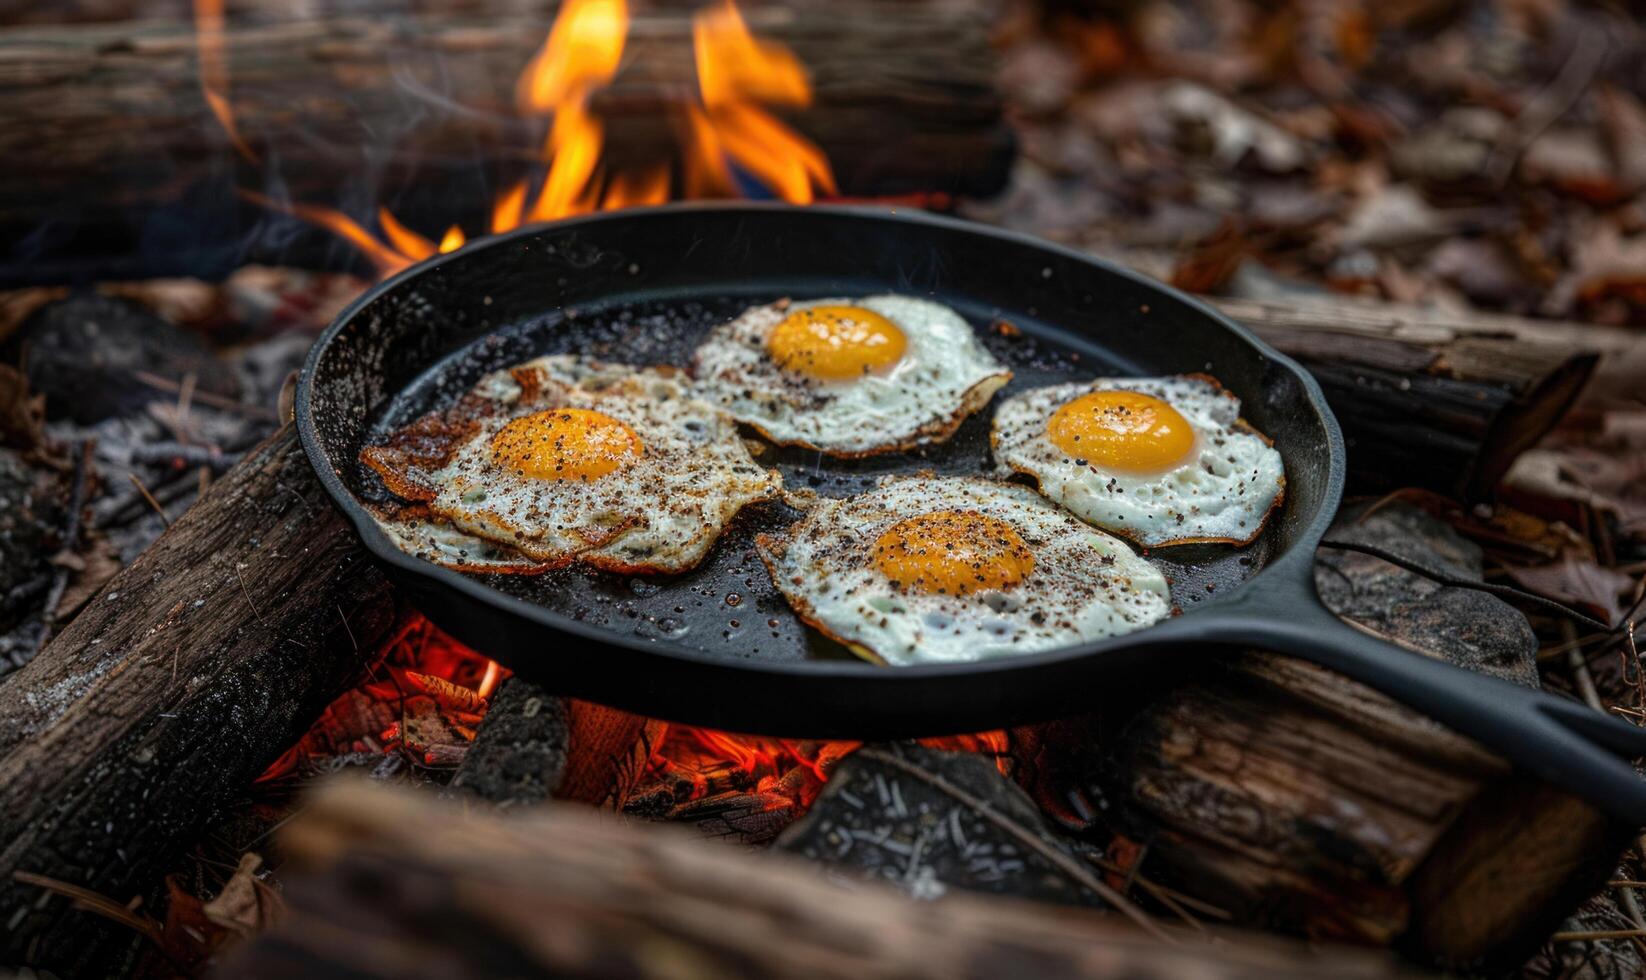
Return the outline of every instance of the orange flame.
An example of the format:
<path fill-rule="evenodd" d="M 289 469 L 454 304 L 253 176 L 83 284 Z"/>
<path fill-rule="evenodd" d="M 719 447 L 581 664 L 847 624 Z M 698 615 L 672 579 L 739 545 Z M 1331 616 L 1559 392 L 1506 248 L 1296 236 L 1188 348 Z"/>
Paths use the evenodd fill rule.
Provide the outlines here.
<path fill-rule="evenodd" d="M 542 46 L 527 66 L 517 83 L 517 101 L 522 111 L 538 113 L 556 112 L 569 104 L 585 102 L 591 91 L 612 81 L 620 64 L 629 22 L 625 0 L 569 0 L 562 8 Z"/>
<path fill-rule="evenodd" d="M 817 189 L 833 195 L 837 189 L 826 157 L 819 148 L 758 105 L 762 103 L 800 107 L 811 104 L 811 87 L 806 71 L 796 57 L 783 46 L 755 39 L 731 0 L 696 14 L 693 19 L 693 40 L 702 109 L 688 108 L 687 119 L 693 145 L 687 155 L 687 187 L 715 193 L 728 193 L 733 185 L 724 163 L 728 158 L 755 176 L 783 200 L 798 204 L 812 203 Z"/>
<path fill-rule="evenodd" d="M 783 45 L 758 40 L 751 34 L 735 4 L 728 0 L 715 8 L 701 11 L 693 17 L 693 42 L 700 96 L 704 107 L 714 110 L 751 101 L 798 107 L 810 105 L 812 93 L 807 72 L 796 56 Z"/>
<path fill-rule="evenodd" d="M 699 98 L 681 107 L 681 187 L 688 198 L 739 196 L 738 171 L 753 177 L 786 202 L 808 204 L 820 193 L 836 193 L 828 159 L 816 146 L 771 113 L 764 106 L 802 107 L 811 103 L 811 88 L 806 69 L 786 47 L 756 38 L 731 0 L 693 16 L 692 32 Z M 566 0 L 543 43 L 517 79 L 515 97 L 521 113 L 552 118 L 539 156 L 546 169 L 539 180 L 525 178 L 509 184 L 493 201 L 487 228 L 494 233 L 577 214 L 667 202 L 673 181 L 672 168 L 665 162 L 637 171 L 608 174 L 603 164 L 605 126 L 591 108 L 592 94 L 613 82 L 622 62 L 630 20 L 626 0 Z M 437 242 L 406 227 L 385 208 L 378 208 L 378 235 L 338 210 L 312 205 L 273 202 L 259 194 L 247 197 L 325 228 L 357 246 L 386 275 L 463 245 L 466 236 L 454 223 Z M 196 0 L 203 83 L 209 94 L 222 91 L 226 78 L 220 56 L 222 0 Z M 218 118 L 239 146 L 225 100 Z"/>
<path fill-rule="evenodd" d="M 194 0 L 194 16 L 202 93 L 209 107 L 238 153 L 253 164 L 259 159 L 240 135 L 227 95 L 228 87 L 228 69 L 224 47 L 224 19 L 223 0 Z"/>

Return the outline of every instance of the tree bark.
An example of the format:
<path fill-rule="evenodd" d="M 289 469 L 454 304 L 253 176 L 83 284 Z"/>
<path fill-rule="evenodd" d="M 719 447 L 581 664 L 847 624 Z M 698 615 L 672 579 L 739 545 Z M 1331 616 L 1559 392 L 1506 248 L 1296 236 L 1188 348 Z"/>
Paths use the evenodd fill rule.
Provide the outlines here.
<path fill-rule="evenodd" d="M 1218 308 L 1285 353 L 1299 360 L 1319 381 L 1346 435 L 1352 477 L 1362 489 L 1417 484 L 1470 501 L 1488 497 L 1519 453 L 1537 442 L 1569 409 L 1592 377 L 1609 384 L 1621 372 L 1638 370 L 1643 345 L 1637 333 L 1592 326 L 1484 315 L 1447 316 L 1394 305 L 1351 302 L 1223 300 L 1213 300 Z"/>
<path fill-rule="evenodd" d="M 289 916 L 224 964 L 227 975 L 249 977 L 447 977 L 521 975 L 841 977 L 1060 976 L 1152 978 L 1376 977 L 1398 975 L 1402 969 L 1381 956 L 1231 936 L 1217 946 L 1197 941 L 1169 946 L 1097 913 L 954 895 L 933 906 L 875 886 L 848 887 L 828 880 L 811 865 L 708 843 L 672 828 L 629 825 L 555 805 L 510 820 L 464 813 L 422 795 L 336 783 L 316 793 L 304 813 L 282 834 Z"/>
<path fill-rule="evenodd" d="M 395 604 L 384 578 L 370 563 L 321 489 L 289 425 L 224 476 L 147 551 L 117 576 L 35 659 L 6 682 L 0 706 L 0 962 L 45 968 L 64 976 L 107 975 L 133 941 L 133 934 L 13 876 L 26 871 L 92 890 L 121 903 L 151 891 L 223 807 L 241 798 L 246 788 L 363 669 L 365 658 L 395 620 Z"/>
<path fill-rule="evenodd" d="M 1588 804 L 1518 774 L 1476 744 L 1354 682 L 1310 664 L 1254 651 L 1161 695 L 1130 720 L 1104 760 L 1106 798 L 1117 802 L 1129 832 L 1149 844 L 1145 869 L 1229 910 L 1242 923 L 1373 944 L 1402 943 L 1416 956 L 1455 967 L 1514 965 L 1526 956 L 1616 865 L 1627 835 Z M 1535 639 L 1521 614 L 1491 595 L 1435 584 L 1365 554 L 1323 550 L 1315 578 L 1333 609 L 1403 646 L 1524 683 L 1535 683 Z M 1479 577 L 1479 553 L 1443 525 L 1404 505 L 1387 505 L 1359 522 L 1344 519 L 1335 531 L 1462 577 Z"/>
<path fill-rule="evenodd" d="M 537 166 L 547 121 L 520 117 L 513 104 L 517 78 L 546 35 L 552 13 L 524 15 L 501 0 L 484 10 L 234 19 L 224 34 L 229 98 L 239 132 L 260 162 L 240 160 L 202 94 L 194 28 L 188 21 L 145 21 L 0 30 L 0 156 L 0 227 L 23 231 L 47 219 L 79 227 L 81 252 L 93 251 L 91 238 L 122 240 L 180 208 L 191 218 L 190 243 L 237 245 L 253 228 L 234 225 L 236 184 L 300 201 L 343 208 L 368 221 L 376 204 L 389 204 L 401 220 L 436 238 L 453 221 L 483 233 L 492 197 Z M 789 45 L 808 68 L 815 94 L 811 106 L 782 113 L 829 157 L 842 195 L 871 196 L 937 191 L 989 194 L 1003 186 L 1015 147 L 994 84 L 986 18 L 910 5 L 859 3 L 849 7 L 752 9 L 746 16 L 759 37 Z M 605 123 L 608 172 L 677 161 L 681 114 L 696 92 L 689 9 L 637 12 L 617 79 L 594 96 L 592 109 Z M 203 262 L 183 253 L 148 262 Z"/>

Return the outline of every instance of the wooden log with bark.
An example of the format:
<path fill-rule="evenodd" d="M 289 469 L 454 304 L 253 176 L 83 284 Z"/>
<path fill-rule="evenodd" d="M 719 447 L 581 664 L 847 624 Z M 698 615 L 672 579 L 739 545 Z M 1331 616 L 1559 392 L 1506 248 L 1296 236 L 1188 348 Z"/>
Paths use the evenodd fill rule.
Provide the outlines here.
<path fill-rule="evenodd" d="M 483 233 L 494 195 L 538 164 L 547 120 L 522 117 L 515 108 L 515 81 L 547 33 L 553 10 L 525 14 L 499 1 L 443 14 L 362 7 L 346 16 L 298 12 L 235 18 L 225 33 L 226 94 L 240 135 L 259 163 L 239 159 L 201 90 L 195 28 L 187 21 L 143 21 L 0 29 L 0 157 L 0 227 L 24 231 L 47 219 L 79 230 L 83 250 L 125 239 L 167 208 L 189 210 L 191 243 L 221 237 L 230 245 L 249 228 L 232 226 L 235 184 L 347 210 L 369 220 L 376 203 L 391 205 L 400 219 L 435 237 L 453 221 Z M 828 156 L 842 195 L 863 196 L 935 191 L 989 194 L 1003 186 L 1015 148 L 995 88 L 987 18 L 952 5 L 936 8 L 855 0 L 856 7 L 753 8 L 746 17 L 758 36 L 790 46 L 807 67 L 815 94 L 810 107 L 780 111 Z M 620 73 L 590 104 L 605 128 L 609 173 L 678 160 L 683 111 L 696 91 L 689 8 L 636 11 Z M 145 257 L 150 264 L 202 260 L 182 253 Z"/>
<path fill-rule="evenodd" d="M 320 487 L 288 426 L 227 474 L 0 690 L 0 963 L 46 968 L 61 976 L 114 975 L 143 939 L 78 907 L 47 881 L 88 889 L 121 905 L 137 897 L 152 904 L 161 881 L 223 808 L 242 798 L 247 788 L 363 670 L 365 658 L 396 621 L 396 600 Z"/>
<path fill-rule="evenodd" d="M 1610 387 L 1646 367 L 1646 347 L 1638 331 L 1482 314 L 1448 314 L 1349 298 L 1262 300 L 1214 299 L 1215 306 L 1300 362 L 1319 380 L 1348 440 L 1351 477 L 1364 489 L 1417 484 L 1470 501 L 1488 497 L 1514 460 L 1559 421 L 1590 381 Z"/>
<path fill-rule="evenodd" d="M 1169 978 L 1377 977 L 1403 975 L 1405 970 L 1382 955 L 1228 935 L 1216 944 L 1186 937 L 1169 944 L 1098 913 L 969 896 L 949 896 L 935 905 L 914 902 L 886 888 L 830 882 L 813 866 L 774 855 L 752 855 L 669 828 L 631 826 L 556 804 L 510 820 L 466 814 L 428 797 L 353 783 L 323 788 L 280 837 L 286 864 L 288 917 L 223 964 L 227 975 L 247 977 L 451 977 L 517 975 L 850 977 L 1049 976 Z"/>
<path fill-rule="evenodd" d="M 1238 921 L 1336 939 L 1403 946 L 1422 959 L 1459 967 L 1506 967 L 1522 961 L 1615 867 L 1633 829 L 1616 827 L 1589 804 L 1516 773 L 1476 744 L 1364 687 L 1311 664 L 1255 652 L 1222 663 L 1151 701 L 1109 745 L 1095 780 L 1131 835 L 1147 844 L 1146 870 L 1234 913 Z M 1434 583 L 1372 556 L 1322 549 L 1315 580 L 1329 606 L 1370 631 L 1414 650 L 1522 683 L 1536 684 L 1536 640 L 1522 614 L 1492 595 Z M 1446 525 L 1402 503 L 1348 512 L 1331 535 L 1378 547 L 1461 578 L 1480 578 L 1480 554 Z"/>

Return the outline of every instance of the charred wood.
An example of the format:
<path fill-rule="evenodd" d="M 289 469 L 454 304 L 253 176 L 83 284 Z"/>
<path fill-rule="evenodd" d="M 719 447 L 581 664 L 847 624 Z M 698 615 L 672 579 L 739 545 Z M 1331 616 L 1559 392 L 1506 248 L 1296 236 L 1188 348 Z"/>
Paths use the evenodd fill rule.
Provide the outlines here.
<path fill-rule="evenodd" d="M 519 677 L 512 677 L 501 684 L 451 783 L 451 788 L 465 795 L 500 806 L 530 805 L 546 801 L 559 786 L 566 767 L 569 738 L 568 712 L 566 701 Z"/>

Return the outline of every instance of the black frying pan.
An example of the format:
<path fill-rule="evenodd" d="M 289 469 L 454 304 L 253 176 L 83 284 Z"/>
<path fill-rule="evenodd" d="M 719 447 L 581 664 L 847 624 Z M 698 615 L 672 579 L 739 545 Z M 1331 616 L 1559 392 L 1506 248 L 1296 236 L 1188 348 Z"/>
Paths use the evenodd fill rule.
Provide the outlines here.
<path fill-rule="evenodd" d="M 373 553 L 425 614 L 457 638 L 556 692 L 680 722 L 783 736 L 877 738 L 969 732 L 1075 713 L 1090 705 L 1093 690 L 1145 670 L 1182 669 L 1184 654 L 1252 645 L 1296 655 L 1365 682 L 1479 740 L 1544 779 L 1589 798 L 1632 825 L 1646 824 L 1646 786 L 1625 760 L 1646 753 L 1646 732 L 1573 702 L 1464 671 L 1365 635 L 1332 616 L 1314 595 L 1311 558 L 1338 505 L 1345 470 L 1342 436 L 1316 384 L 1299 366 L 1197 301 L 1125 270 L 1032 238 L 917 212 L 748 204 L 642 209 L 569 220 L 488 239 L 421 264 L 375 287 L 348 308 L 315 345 L 300 380 L 295 411 L 304 447 L 325 486 Z M 571 351 L 639 363 L 685 363 L 704 330 L 749 305 L 782 297 L 854 296 L 887 291 L 930 297 L 966 315 L 1017 376 L 1009 390 L 1102 374 L 1146 375 L 1210 371 L 1243 400 L 1245 417 L 1274 440 L 1288 471 L 1284 508 L 1257 542 L 1240 549 L 1201 546 L 1158 549 L 1150 558 L 1165 569 L 1184 614 L 1132 635 L 1051 652 L 970 664 L 891 668 L 865 664 L 798 623 L 750 548 L 755 533 L 783 527 L 798 515 L 776 502 L 746 509 L 700 569 L 672 578 L 627 578 L 567 569 L 534 578 L 464 576 L 397 551 L 361 504 L 386 493 L 356 456 L 385 432 L 457 397 L 483 373 L 547 352 Z M 987 468 L 987 409 L 946 444 L 917 453 L 841 463 L 808 451 L 773 450 L 761 461 L 781 468 L 789 484 L 839 496 L 868 487 L 882 473 L 920 469 L 975 474 Z M 1000 318 L 1022 333 L 989 329 Z"/>

